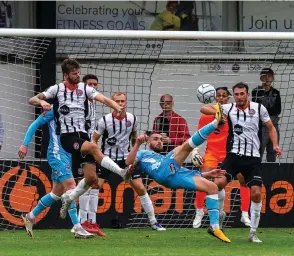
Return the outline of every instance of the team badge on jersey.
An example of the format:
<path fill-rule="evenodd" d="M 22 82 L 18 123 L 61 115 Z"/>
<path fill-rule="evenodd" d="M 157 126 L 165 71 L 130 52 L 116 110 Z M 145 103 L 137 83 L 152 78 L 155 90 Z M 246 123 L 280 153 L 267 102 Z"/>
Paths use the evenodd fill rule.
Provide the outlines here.
<path fill-rule="evenodd" d="M 79 148 L 79 143 L 75 142 L 73 145 L 73 148 L 76 150 L 80 149 Z"/>
<path fill-rule="evenodd" d="M 78 96 L 82 96 L 83 94 L 83 90 L 77 89 L 76 90 L 76 95 Z"/>
<path fill-rule="evenodd" d="M 257 112 L 253 109 L 250 109 L 249 111 L 249 115 L 252 116 Z"/>
<path fill-rule="evenodd" d="M 127 121 L 126 125 L 127 127 L 131 127 L 132 125 L 131 121 Z"/>

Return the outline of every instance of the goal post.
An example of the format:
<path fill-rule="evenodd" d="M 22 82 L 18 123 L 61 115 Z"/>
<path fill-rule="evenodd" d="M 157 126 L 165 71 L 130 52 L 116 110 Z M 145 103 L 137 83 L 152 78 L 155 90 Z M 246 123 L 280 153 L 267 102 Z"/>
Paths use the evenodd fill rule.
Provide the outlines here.
<path fill-rule="evenodd" d="M 153 121 L 162 111 L 159 102 L 161 95 L 168 94 L 172 95 L 174 100 L 174 111 L 186 120 L 191 135 L 195 132 L 200 116 L 199 110 L 201 105 L 196 96 L 198 86 L 205 83 L 211 84 L 215 87 L 227 86 L 230 90 L 235 83 L 242 81 L 247 83 L 251 90 L 261 84 L 259 74 L 263 68 L 270 67 L 275 71 L 275 80 L 273 86 L 279 90 L 282 98 L 282 110 L 279 121 L 280 131 L 280 144 L 284 151 L 284 157 L 280 163 L 293 164 L 294 151 L 293 136 L 294 122 L 293 118 L 294 72 L 294 33 L 248 32 L 221 32 L 139 31 L 87 30 L 4 29 L 0 29 L 0 75 L 2 81 L 0 87 L 0 111 L 4 127 L 4 140 L 0 154 L 0 191 L 2 196 L 0 204 L 8 213 L 4 216 L 0 210 L 0 230 L 21 227 L 21 223 L 15 221 L 23 211 L 30 210 L 41 196 L 50 188 L 45 176 L 31 167 L 40 167 L 46 160 L 35 158 L 34 151 L 39 148 L 34 146 L 39 140 L 32 140 L 28 162 L 18 160 L 17 151 L 22 142 L 26 129 L 36 116 L 34 108 L 28 105 L 28 99 L 36 93 L 40 92 L 40 69 L 46 49 L 54 43 L 56 47 L 56 61 L 51 65 L 56 65 L 56 82 L 63 81 L 60 65 L 65 58 L 76 58 L 81 65 L 81 76 L 94 73 L 99 79 L 98 91 L 109 97 L 116 91 L 126 92 L 128 97 L 128 110 L 137 116 L 139 124 L 139 133 L 153 129 Z M 195 192 L 179 190 L 173 191 L 158 185 L 146 177 L 144 181 L 154 205 L 157 219 L 168 228 L 191 227 L 195 214 Z M 278 172 L 269 171 L 270 177 L 265 177 L 264 191 L 266 195 L 264 203 L 264 214 L 281 214 L 289 211 L 293 204 L 293 176 L 278 165 Z M 239 217 L 239 194 L 237 182 L 232 182 L 227 189 L 226 210 L 228 212 L 227 225 L 231 226 Z M 143 227 L 149 224 L 135 194 L 134 209 L 127 224 L 128 227 Z M 120 216 L 126 199 L 126 186 L 122 184 L 120 192 L 114 188 L 115 192 L 123 196 L 123 200 L 116 202 L 111 201 Z M 108 107 L 97 104 L 97 119 L 111 111 Z M 104 201 L 100 201 L 100 212 L 107 212 L 108 206 Z M 279 196 L 280 190 L 287 191 L 286 195 Z M 100 193 L 105 196 L 108 192 L 106 188 Z M 200 147 L 203 154 L 205 148 L 205 144 Z M 276 204 L 270 199 L 275 196 Z M 20 191 L 14 194 L 16 186 Z M 22 187 L 17 184 L 21 179 Z M 7 220 L 8 215 L 12 217 Z"/>

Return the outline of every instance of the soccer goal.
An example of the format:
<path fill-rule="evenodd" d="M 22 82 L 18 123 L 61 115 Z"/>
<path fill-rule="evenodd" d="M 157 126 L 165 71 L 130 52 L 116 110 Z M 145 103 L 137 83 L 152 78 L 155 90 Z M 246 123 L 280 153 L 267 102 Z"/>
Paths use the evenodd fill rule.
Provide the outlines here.
<path fill-rule="evenodd" d="M 277 172 L 264 170 L 264 215 L 271 206 L 271 211 L 277 215 L 273 225 L 279 222 L 280 213 L 290 213 L 293 203 L 293 177 L 283 165 L 293 163 L 294 152 L 293 131 L 294 126 L 293 111 L 294 77 L 294 46 L 293 42 L 294 34 L 288 33 L 204 32 L 115 31 L 59 30 L 0 29 L 0 73 L 1 77 L 0 96 L 0 107 L 1 121 L 0 132 L 4 131 L 4 139 L 0 153 L 0 229 L 10 229 L 23 227 L 19 217 L 22 212 L 26 212 L 36 205 L 38 199 L 51 189 L 49 174 L 42 171 L 47 159 L 38 157 L 47 150 L 41 146 L 45 137 L 40 129 L 30 145 L 27 158 L 23 162 L 18 159 L 17 152 L 27 128 L 40 112 L 28 104 L 28 99 L 52 84 L 40 84 L 40 77 L 49 74 L 40 72 L 40 67 L 49 60 L 46 56 L 47 49 L 54 46 L 56 57 L 51 65 L 56 65 L 56 73 L 51 75 L 56 77 L 56 83 L 63 80 L 60 65 L 65 58 L 75 58 L 81 65 L 81 75 L 94 74 L 99 78 L 99 91 L 108 96 L 117 91 L 127 92 L 128 101 L 128 112 L 134 113 L 138 117 L 140 133 L 153 129 L 153 121 L 162 111 L 159 103 L 161 95 L 168 94 L 172 95 L 174 102 L 174 111 L 186 120 L 190 135 L 195 132 L 200 116 L 199 109 L 201 105 L 196 96 L 197 87 L 207 82 L 215 87 L 226 87 L 230 90 L 235 83 L 242 81 L 247 83 L 251 91 L 260 84 L 259 74 L 262 69 L 270 67 L 275 73 L 274 87 L 280 91 L 282 102 L 282 111 L 278 122 L 280 129 L 280 143 L 284 152 L 284 156 L 279 165 L 274 167 Z M 144 182 L 153 202 L 158 221 L 167 228 L 191 227 L 195 214 L 195 192 L 180 190 L 172 191 L 145 177 Z M 228 186 L 225 210 L 227 211 L 226 226 L 232 226 L 234 221 L 239 221 L 240 202 L 239 195 L 239 185 L 236 180 Z M 100 192 L 105 201 L 100 203 L 98 212 L 107 214 L 110 203 L 116 210 L 118 215 L 125 214 L 120 211 L 127 199 L 123 192 L 129 185 L 118 186 L 123 190 L 120 194 L 117 188 L 111 188 L 112 192 L 123 196 L 123 201 L 117 197 L 115 202 L 107 198 L 111 184 Z M 137 201 L 138 196 L 134 195 L 134 204 L 125 226 L 133 228 L 148 226 L 148 220 Z M 110 112 L 110 108 L 97 104 L 97 119 Z M 275 188 L 286 190 L 281 198 Z M 278 180 L 281 186 L 273 188 Z M 276 197 L 276 206 L 270 198 Z M 205 144 L 200 147 L 203 154 L 205 148 Z M 209 223 L 205 219 L 204 226 Z"/>

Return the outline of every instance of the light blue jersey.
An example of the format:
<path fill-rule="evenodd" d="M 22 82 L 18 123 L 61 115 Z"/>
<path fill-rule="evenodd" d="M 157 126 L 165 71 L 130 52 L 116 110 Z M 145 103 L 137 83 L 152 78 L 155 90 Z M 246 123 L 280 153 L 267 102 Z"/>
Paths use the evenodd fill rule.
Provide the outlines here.
<path fill-rule="evenodd" d="M 193 170 L 193 171 L 183 167 L 180 167 L 176 162 L 173 156 L 173 150 L 167 155 L 165 156 L 149 150 L 141 150 L 137 152 L 137 166 L 141 172 L 146 174 L 160 184 L 173 189 L 182 188 L 196 191 L 196 188 L 193 176 L 201 176 L 201 173 L 197 170 Z"/>
<path fill-rule="evenodd" d="M 29 127 L 26 133 L 23 145 L 28 146 L 33 136 L 39 127 L 47 123 L 48 123 L 50 139 L 49 140 L 49 144 L 47 152 L 47 156 L 48 162 L 52 170 L 52 181 L 60 183 L 68 179 L 73 177 L 72 172 L 72 156 L 68 153 L 62 148 L 60 140 L 60 136 L 56 135 L 56 124 L 54 118 L 54 113 L 52 108 L 51 110 L 39 116 Z"/>

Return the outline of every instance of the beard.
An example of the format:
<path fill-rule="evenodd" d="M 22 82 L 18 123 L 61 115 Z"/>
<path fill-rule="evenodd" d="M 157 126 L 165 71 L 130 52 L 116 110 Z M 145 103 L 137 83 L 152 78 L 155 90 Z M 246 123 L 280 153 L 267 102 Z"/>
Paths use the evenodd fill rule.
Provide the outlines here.
<path fill-rule="evenodd" d="M 73 78 L 68 77 L 68 80 L 70 84 L 76 84 L 80 82 L 80 78 L 73 79 Z"/>
<path fill-rule="evenodd" d="M 161 153 L 163 150 L 163 148 L 159 149 L 160 148 L 149 148 L 152 150 L 157 153 Z"/>

